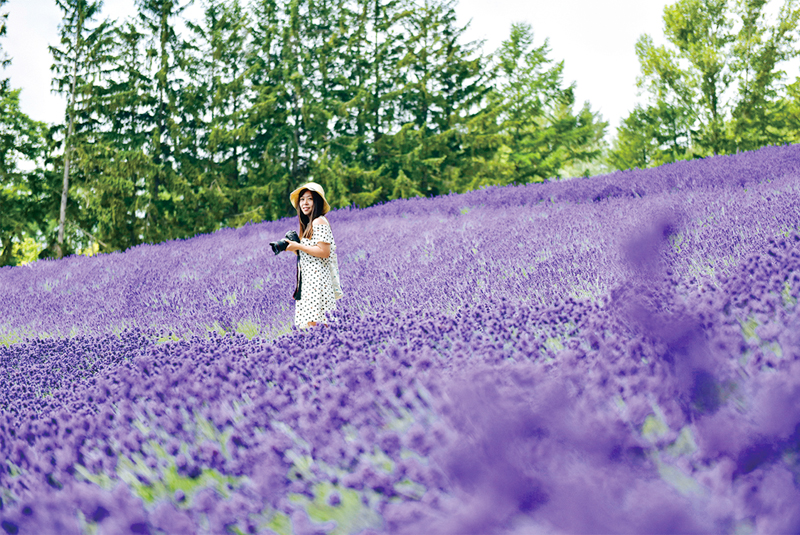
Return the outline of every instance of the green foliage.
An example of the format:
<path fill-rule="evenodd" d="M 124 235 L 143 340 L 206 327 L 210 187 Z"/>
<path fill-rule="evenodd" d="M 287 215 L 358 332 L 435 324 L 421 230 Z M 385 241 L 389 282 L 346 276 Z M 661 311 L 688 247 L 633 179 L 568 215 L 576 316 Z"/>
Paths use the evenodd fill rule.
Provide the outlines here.
<path fill-rule="evenodd" d="M 13 246 L 12 257 L 18 260 L 18 265 L 26 265 L 36 261 L 38 259 L 41 248 L 38 242 L 30 236 L 27 236 Z"/>
<path fill-rule="evenodd" d="M 495 55 L 485 55 L 480 43 L 465 42 L 455 14 L 455 0 L 252 0 L 203 0 L 201 20 L 188 22 L 183 15 L 189 0 L 140 0 L 137 17 L 122 23 L 98 19 L 100 0 L 57 0 L 64 13 L 59 46 L 53 47 L 54 88 L 68 98 L 65 121 L 46 130 L 21 114 L 7 80 L 0 80 L 3 106 L 3 180 L 0 243 L 3 263 L 20 264 L 23 241 L 37 239 L 42 257 L 96 250 L 106 252 L 294 214 L 287 195 L 300 183 L 312 179 L 325 186 L 332 207 L 365 206 L 392 199 L 460 192 L 485 186 L 542 181 L 605 171 L 603 161 L 616 168 L 647 167 L 684 159 L 757 148 L 762 145 L 800 141 L 800 81 L 786 86 L 781 66 L 795 55 L 800 0 L 784 0 L 781 9 L 768 9 L 767 0 L 678 0 L 663 11 L 667 45 L 657 46 L 647 34 L 635 47 L 642 69 L 638 84 L 648 99 L 622 121 L 610 151 L 603 140 L 607 123 L 588 105 L 575 103 L 575 86 L 563 81 L 564 63 L 552 60 L 547 40 L 537 45 L 530 24 L 515 24 Z M 5 32 L 6 16 L 0 15 L 0 36 Z M 0 48 L 0 64 L 9 62 Z"/>
<path fill-rule="evenodd" d="M 19 90 L 0 91 L 0 266 L 14 265 L 26 259 L 19 249 L 19 243 L 36 233 L 33 223 L 37 214 L 39 196 L 35 194 L 40 186 L 41 175 L 37 170 L 27 171 L 24 167 L 34 165 L 42 156 L 44 145 L 44 125 L 31 119 L 19 109 Z"/>
<path fill-rule="evenodd" d="M 608 163 L 617 169 L 641 168 L 652 167 L 668 163 L 691 158 L 693 154 L 688 132 L 686 109 L 673 107 L 663 101 L 648 107 L 636 106 L 629 116 L 624 119 L 617 131 L 617 135 L 613 143 L 613 147 L 608 156 Z"/>
<path fill-rule="evenodd" d="M 30 242 L 36 234 L 35 222 L 38 214 L 42 176 L 36 165 L 43 157 L 45 145 L 45 125 L 32 120 L 20 110 L 19 90 L 11 90 L 9 79 L 0 77 L 0 266 L 14 265 L 30 260 Z M 0 39 L 6 35 L 8 13 L 0 13 Z M 11 59 L 4 51 L 0 42 L 0 71 L 10 64 Z M 8 0 L 0 0 L 0 9 L 6 4 Z"/>
<path fill-rule="evenodd" d="M 242 224 L 251 220 L 257 220 L 259 200 L 248 183 L 243 160 L 246 145 L 252 136 L 252 125 L 246 120 L 247 90 L 246 42 L 248 34 L 249 18 L 238 0 L 227 2 L 206 2 L 204 17 L 200 25 L 189 24 L 194 35 L 187 47 L 187 69 L 191 75 L 191 83 L 183 89 L 179 109 L 181 120 L 180 149 L 178 158 L 179 172 L 187 181 L 187 191 L 182 204 L 194 218 L 191 233 L 214 231 L 221 224 Z"/>
<path fill-rule="evenodd" d="M 797 55 L 797 29 L 800 13 L 797 0 L 784 0 L 771 21 L 769 0 L 680 0 L 664 8 L 664 33 L 670 45 L 657 46 L 649 35 L 641 36 L 635 48 L 642 68 L 638 84 L 648 97 L 647 103 L 636 107 L 619 128 L 609 162 L 617 168 L 644 167 L 689 158 L 751 150 L 767 145 L 791 142 L 796 140 L 797 122 L 791 110 L 794 100 L 791 91 L 784 86 L 783 63 Z"/>
<path fill-rule="evenodd" d="M 191 201 L 191 185 L 188 177 L 180 174 L 176 160 L 182 149 L 180 135 L 180 103 L 184 94 L 185 84 L 181 68 L 186 60 L 186 44 L 177 31 L 176 24 L 178 18 L 189 4 L 183 0 L 142 0 L 138 2 L 139 12 L 139 21 L 146 37 L 144 43 L 145 72 L 150 83 L 143 87 L 144 103 L 148 105 L 139 122 L 139 127 L 148 135 L 144 148 L 152 159 L 152 171 L 145 181 L 146 196 L 142 237 L 144 242 L 155 242 L 184 237 L 193 234 L 194 218 L 197 214 L 185 200 Z"/>
<path fill-rule="evenodd" d="M 575 107 L 573 86 L 563 85 L 563 64 L 550 61 L 547 45 L 534 48 L 531 27 L 517 24 L 495 63 L 477 42 L 466 42 L 455 12 L 455 0 L 202 0 L 199 21 L 184 18 L 190 0 L 138 0 L 136 17 L 122 22 L 99 20 L 100 0 L 57 0 L 64 14 L 59 45 L 52 48 L 54 88 L 69 101 L 63 122 L 40 134 L 38 161 L 13 210 L 23 210 L 24 199 L 35 199 L 26 215 L 9 218 L 22 222 L 11 238 L 0 237 L 0 243 L 31 237 L 41 242 L 41 257 L 92 251 L 108 252 L 136 246 L 294 214 L 287 195 L 301 183 L 312 179 L 325 186 L 331 207 L 367 206 L 392 199 L 465 191 L 487 185 L 534 181 L 590 172 L 601 151 L 605 125 L 587 105 Z M 8 263 L 22 261 L 11 253 Z"/>
<path fill-rule="evenodd" d="M 306 510 L 311 520 L 320 523 L 335 522 L 335 527 L 326 533 L 333 535 L 345 535 L 379 528 L 383 520 L 362 501 L 362 495 L 355 490 L 326 482 L 313 485 L 313 500 L 304 495 L 296 494 L 290 497 L 291 501 L 300 505 Z M 329 501 L 330 495 L 338 495 L 340 502 L 336 505 L 330 505 Z"/>
<path fill-rule="evenodd" d="M 591 161 L 599 157 L 603 146 L 603 138 L 607 124 L 587 104 L 575 111 L 574 84 L 565 87 L 563 79 L 564 61 L 556 63 L 548 57 L 550 50 L 546 39 L 542 45 L 535 47 L 533 30 L 529 24 L 514 23 L 508 40 L 503 42 L 496 56 L 496 67 L 499 72 L 499 81 L 492 96 L 493 105 L 498 107 L 503 149 L 496 152 L 500 160 L 494 163 L 506 162 L 513 167 L 499 172 L 499 180 L 488 177 L 488 183 L 503 184 L 511 181 L 519 183 L 540 182 L 552 178 L 559 178 L 561 170 L 572 164 Z"/>
<path fill-rule="evenodd" d="M 97 120 L 96 108 L 99 100 L 102 80 L 106 74 L 103 69 L 108 60 L 108 52 L 113 42 L 110 23 L 106 21 L 95 23 L 103 2 L 97 0 L 57 0 L 57 4 L 63 13 L 59 46 L 50 46 L 54 62 L 51 68 L 54 74 L 53 83 L 55 92 L 62 94 L 67 100 L 64 129 L 54 129 L 54 133 L 63 137 L 59 166 L 63 177 L 60 187 L 52 183 L 51 196 L 60 198 L 60 202 L 50 205 L 58 211 L 50 216 L 59 220 L 57 237 L 46 234 L 51 245 L 48 249 L 60 257 L 71 248 L 64 244 L 67 224 L 83 229 L 91 225 L 85 219 L 85 206 L 81 201 L 93 195 L 87 182 L 86 163 L 82 160 L 83 149 L 96 141 L 93 126 Z"/>
<path fill-rule="evenodd" d="M 148 126 L 151 111 L 157 101 L 151 90 L 152 78 L 144 67 L 148 64 L 144 52 L 146 33 L 131 21 L 113 28 L 113 47 L 108 56 L 106 84 L 95 98 L 96 126 L 94 143 L 82 147 L 82 161 L 91 180 L 92 195 L 88 197 L 86 206 L 87 218 L 92 220 L 103 252 L 124 249 L 140 243 L 144 240 L 147 212 L 150 202 L 150 185 L 157 172 L 151 148 L 152 134 Z"/>

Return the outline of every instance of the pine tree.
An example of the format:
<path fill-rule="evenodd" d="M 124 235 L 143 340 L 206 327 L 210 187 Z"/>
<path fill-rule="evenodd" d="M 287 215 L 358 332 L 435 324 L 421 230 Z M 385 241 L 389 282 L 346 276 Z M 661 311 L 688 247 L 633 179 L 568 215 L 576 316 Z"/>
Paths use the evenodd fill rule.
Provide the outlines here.
<path fill-rule="evenodd" d="M 300 183 L 318 175 L 338 204 L 346 195 L 341 188 L 331 187 L 331 170 L 341 169 L 342 155 L 347 162 L 350 151 L 341 149 L 352 144 L 346 140 L 350 132 L 349 111 L 354 104 L 346 51 L 351 42 L 347 37 L 360 31 L 350 26 L 352 21 L 344 0 L 325 0 L 318 2 L 291 0 L 281 5 L 265 0 L 257 1 L 251 64 L 259 68 L 252 70 L 251 79 L 255 93 L 253 121 L 258 117 L 262 124 L 254 125 L 253 180 L 269 190 L 269 211 L 275 218 L 290 214 L 292 209 L 288 202 L 288 193 Z M 263 59 L 255 59 L 256 50 Z M 332 168 L 327 163 L 332 160 L 336 162 Z"/>
<path fill-rule="evenodd" d="M 169 239 L 189 236 L 193 233 L 195 212 L 183 205 L 183 201 L 192 191 L 186 179 L 177 172 L 176 153 L 179 142 L 178 105 L 184 85 L 181 71 L 186 45 L 176 30 L 176 20 L 190 3 L 179 0 L 138 0 L 139 21 L 146 36 L 145 57 L 148 61 L 146 67 L 152 81 L 144 101 L 150 103 L 150 107 L 142 117 L 142 126 L 149 139 L 147 151 L 152 157 L 153 173 L 148 177 L 147 190 L 147 203 L 144 209 L 143 241 L 148 242 L 157 242 Z"/>
<path fill-rule="evenodd" d="M 65 119 L 63 150 L 63 181 L 59 209 L 59 222 L 57 239 L 54 246 L 57 258 L 64 256 L 64 240 L 70 184 L 70 176 L 75 164 L 74 152 L 76 147 L 75 135 L 86 128 L 90 128 L 86 111 L 96 93 L 94 86 L 97 80 L 97 64 L 88 60 L 106 46 L 110 28 L 107 22 L 97 24 L 95 20 L 102 6 L 102 0 L 56 0 L 57 4 L 64 14 L 60 28 L 60 47 L 49 47 L 54 59 L 52 69 L 56 76 L 53 81 L 55 91 L 65 96 L 67 100 Z"/>
<path fill-rule="evenodd" d="M 250 133 L 250 142 L 245 148 L 245 164 L 248 184 L 241 196 L 248 198 L 251 212 L 247 216 L 275 219 L 289 214 L 288 197 L 295 183 L 291 180 L 290 147 L 292 135 L 289 124 L 290 102 L 283 64 L 283 53 L 286 22 L 278 0 L 256 0 L 252 6 L 251 17 L 252 21 L 251 36 L 246 55 L 247 80 L 252 92 L 252 104 L 244 113 Z"/>
<path fill-rule="evenodd" d="M 84 18 L 66 17 L 63 31 L 69 38 L 56 50 L 57 89 L 70 96 L 66 124 L 53 130 L 54 146 L 29 190 L 46 212 L 38 227 L 47 236 L 60 224 L 62 235 L 71 232 L 58 255 L 88 239 L 108 251 L 211 231 L 220 227 L 291 215 L 288 193 L 309 178 L 324 184 L 332 206 L 369 205 L 391 199 L 467 190 L 489 184 L 538 181 L 578 170 L 596 157 L 605 124 L 587 105 L 575 105 L 574 87 L 562 83 L 563 64 L 549 60 L 547 45 L 534 48 L 531 28 L 518 24 L 493 65 L 478 43 L 464 42 L 464 29 L 456 23 L 455 0 L 249 0 L 203 0 L 204 18 L 195 22 L 181 19 L 189 0 L 137 0 L 138 17 L 120 26 L 94 20 L 101 0 L 58 0 Z M 661 143 L 644 157 L 648 165 L 669 153 L 665 110 L 651 120 Z M 70 200 L 62 217 L 56 217 L 54 182 L 62 181 Z M 630 147 L 642 137 L 632 129 Z M 177 33 L 182 22 L 191 32 Z M 65 173 L 54 177 L 53 166 Z M 641 117 L 650 120 L 650 107 Z"/>
<path fill-rule="evenodd" d="M 218 228 L 220 224 L 242 224 L 255 214 L 246 199 L 238 195 L 239 189 L 247 186 L 244 170 L 244 150 L 252 135 L 245 114 L 251 98 L 246 82 L 247 67 L 246 60 L 249 18 L 238 0 L 214 0 L 205 2 L 204 17 L 200 25 L 188 23 L 194 35 L 192 56 L 187 56 L 186 67 L 192 81 L 183 91 L 180 105 L 182 146 L 179 171 L 190 184 L 191 192 L 184 200 L 184 204 L 198 214 L 194 221 L 194 232 L 208 232 Z"/>
<path fill-rule="evenodd" d="M 367 108 L 371 67 L 369 60 L 369 4 L 363 1 L 331 0 L 309 3 L 309 15 L 305 21 L 303 33 L 314 37 L 308 45 L 303 71 L 312 74 L 308 78 L 309 124 L 313 147 L 309 149 L 313 155 L 309 162 L 309 176 L 324 185 L 336 207 L 352 203 L 351 187 L 364 180 L 370 154 L 367 138 Z"/>
<path fill-rule="evenodd" d="M 608 163 L 615 169 L 644 168 L 657 166 L 667 163 L 688 159 L 693 156 L 688 124 L 690 119 L 685 108 L 671 106 L 664 101 L 648 107 L 636 106 L 632 113 L 622 121 L 608 156 Z"/>
<path fill-rule="evenodd" d="M 396 66 L 400 71 L 400 87 L 396 90 L 398 114 L 395 120 L 402 125 L 398 131 L 377 141 L 377 149 L 391 177 L 382 200 L 406 193 L 432 196 L 458 190 L 462 165 L 471 161 L 465 153 L 461 132 L 479 110 L 488 91 L 485 62 L 477 43 L 461 44 L 464 28 L 457 26 L 453 0 L 422 0 L 397 21 L 403 28 L 401 60 Z"/>
<path fill-rule="evenodd" d="M 379 143 L 382 137 L 396 128 L 400 121 L 401 112 L 399 95 L 404 83 L 404 73 L 398 66 L 404 54 L 405 44 L 404 22 L 411 14 L 411 9 L 401 0 L 364 0 L 366 6 L 372 9 L 368 14 L 371 21 L 367 36 L 368 46 L 367 65 L 371 67 L 371 79 L 368 85 L 369 93 L 369 102 L 367 119 L 371 133 L 369 140 L 372 145 Z M 373 161 L 373 167 L 379 167 L 383 163 L 379 158 Z"/>
<path fill-rule="evenodd" d="M 504 41 L 496 55 L 499 74 L 495 98 L 499 99 L 501 128 L 506 137 L 505 143 L 510 150 L 510 160 L 514 165 L 513 180 L 520 183 L 541 181 L 560 177 L 560 171 L 569 163 L 589 161 L 599 156 L 599 145 L 607 126 L 586 104 L 575 113 L 574 83 L 564 87 L 563 77 L 564 61 L 555 63 L 549 57 L 550 51 L 548 41 L 534 48 L 534 36 L 530 24 L 512 24 L 509 40 Z"/>
<path fill-rule="evenodd" d="M 397 68 L 402 52 L 402 20 L 410 14 L 401 0 L 357 0 L 342 4 L 338 26 L 339 70 L 338 79 L 332 78 L 336 84 L 328 90 L 336 96 L 329 108 L 336 118 L 330 139 L 312 163 L 311 175 L 331 192 L 333 206 L 346 206 L 352 204 L 366 207 L 391 194 L 391 171 L 381 147 L 383 136 L 396 130 L 399 105 L 399 90 L 403 86 L 401 70 Z"/>
<path fill-rule="evenodd" d="M 108 54 L 109 73 L 104 89 L 93 101 L 93 109 L 98 125 L 94 142 L 84 147 L 83 165 L 86 169 L 87 186 L 93 193 L 86 200 L 87 216 L 93 221 L 96 240 L 104 252 L 129 248 L 144 241 L 146 207 L 150 204 L 148 186 L 155 170 L 150 149 L 151 139 L 148 132 L 149 112 L 154 107 L 155 97 L 149 92 L 151 81 L 149 73 L 142 69 L 146 65 L 144 50 L 145 35 L 133 22 L 128 21 L 114 29 L 113 49 Z"/>
<path fill-rule="evenodd" d="M 302 19 L 305 14 L 301 12 L 303 3 L 299 0 L 290 0 L 288 7 L 287 23 L 283 28 L 282 66 L 283 70 L 282 76 L 285 86 L 289 109 L 287 125 L 288 131 L 287 162 L 289 166 L 289 174 L 293 183 L 302 182 L 307 173 L 306 161 L 308 154 L 303 149 L 306 139 L 305 117 L 304 110 L 307 82 L 302 69 L 303 51 Z"/>

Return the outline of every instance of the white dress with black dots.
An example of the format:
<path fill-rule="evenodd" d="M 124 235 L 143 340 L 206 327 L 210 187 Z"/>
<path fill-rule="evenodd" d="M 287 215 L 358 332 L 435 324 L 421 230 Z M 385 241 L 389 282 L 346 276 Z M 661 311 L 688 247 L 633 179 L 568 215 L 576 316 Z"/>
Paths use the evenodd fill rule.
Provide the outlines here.
<path fill-rule="evenodd" d="M 301 299 L 296 301 L 295 324 L 298 328 L 307 328 L 309 322 L 325 323 L 326 319 L 325 314 L 336 309 L 335 299 L 342 296 L 338 279 L 338 261 L 336 255 L 336 246 L 329 224 L 313 224 L 313 233 L 311 239 L 303 237 L 301 243 L 308 246 L 314 246 L 321 242 L 330 244 L 330 256 L 326 258 L 319 258 L 299 250 L 300 262 L 300 270 L 302 279 L 301 288 Z"/>

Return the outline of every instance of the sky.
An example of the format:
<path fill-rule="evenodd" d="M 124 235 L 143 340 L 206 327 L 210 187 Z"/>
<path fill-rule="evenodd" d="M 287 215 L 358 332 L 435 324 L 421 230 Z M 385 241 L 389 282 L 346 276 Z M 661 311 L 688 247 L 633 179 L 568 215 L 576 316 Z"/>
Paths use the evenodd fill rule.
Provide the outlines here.
<path fill-rule="evenodd" d="M 593 110 L 600 112 L 609 125 L 609 136 L 639 99 L 635 83 L 639 68 L 634 46 L 641 33 L 651 34 L 657 44 L 663 43 L 662 16 L 664 6 L 671 2 L 662 0 L 460 0 L 456 7 L 459 24 L 468 25 L 465 37 L 470 40 L 485 40 L 484 50 L 491 53 L 507 38 L 512 22 L 528 22 L 533 28 L 536 47 L 548 38 L 551 49 L 550 58 L 565 63 L 564 75 L 566 83 L 575 82 L 577 102 L 589 101 Z M 50 123 L 61 121 L 66 104 L 63 98 L 51 93 L 51 56 L 47 46 L 57 44 L 60 12 L 53 0 L 10 0 L 4 8 L 9 14 L 7 35 L 1 44 L 12 59 L 12 64 L 2 76 L 10 77 L 12 87 L 21 89 L 21 109 L 34 119 Z M 134 0 L 106 0 L 102 15 L 122 19 L 134 14 Z M 188 18 L 199 19 L 202 1 L 196 0 L 187 12 Z"/>

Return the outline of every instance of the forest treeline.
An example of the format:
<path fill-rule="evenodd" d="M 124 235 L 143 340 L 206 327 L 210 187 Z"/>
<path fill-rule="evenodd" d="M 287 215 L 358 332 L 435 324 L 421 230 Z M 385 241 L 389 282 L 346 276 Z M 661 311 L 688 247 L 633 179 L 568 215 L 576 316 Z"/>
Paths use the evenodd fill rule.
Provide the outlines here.
<path fill-rule="evenodd" d="M 49 126 L 33 120 L 19 109 L 19 93 L 6 78 L 0 81 L 0 265 L 94 250 L 109 252 L 292 214 L 287 194 L 309 178 L 324 185 L 332 207 L 367 206 L 392 199 L 466 191 L 488 185 L 539 182 L 605 170 L 639 167 L 796 141 L 800 131 L 797 99 L 800 83 L 789 84 L 782 68 L 797 54 L 798 0 L 784 0 L 777 10 L 766 0 L 680 0 L 664 9 L 665 46 L 644 35 L 635 46 L 641 65 L 642 101 L 623 122 L 610 145 L 605 141 L 607 125 L 588 103 L 575 103 L 575 85 L 563 81 L 564 62 L 551 58 L 546 38 L 536 45 L 531 25 L 516 23 L 498 50 L 488 53 L 481 44 L 467 41 L 456 19 L 456 0 L 203 0 L 200 20 L 186 18 L 187 0 L 136 0 L 137 16 L 121 21 L 103 18 L 101 0 L 55 0 L 63 14 L 58 45 L 51 47 L 53 87 L 67 102 L 64 121 Z M 7 12 L 0 15 L 0 36 L 6 32 Z M 0 62 L 11 61 L 0 47 Z"/>

